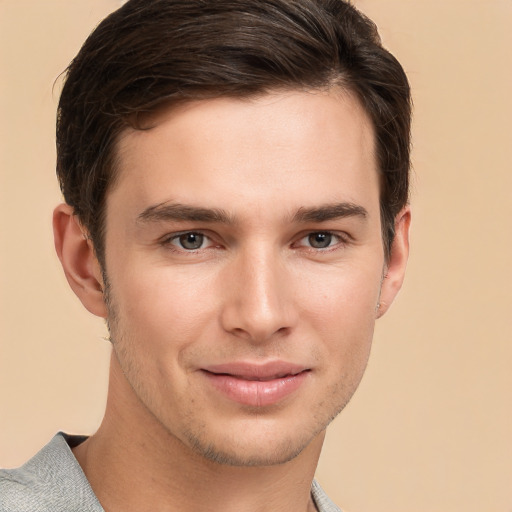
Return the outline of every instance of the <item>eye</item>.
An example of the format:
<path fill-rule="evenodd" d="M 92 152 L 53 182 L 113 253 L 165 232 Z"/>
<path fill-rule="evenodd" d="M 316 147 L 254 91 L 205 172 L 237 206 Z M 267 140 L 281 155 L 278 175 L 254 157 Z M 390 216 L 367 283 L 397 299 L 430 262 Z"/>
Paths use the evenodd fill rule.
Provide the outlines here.
<path fill-rule="evenodd" d="M 331 232 L 314 232 L 310 233 L 299 241 L 299 245 L 309 247 L 315 249 L 326 249 L 334 246 L 338 244 L 343 241 L 341 236 L 335 234 Z"/>
<path fill-rule="evenodd" d="M 203 248 L 207 245 L 208 238 L 204 235 L 200 233 L 194 232 L 186 232 L 173 237 L 168 241 L 173 245 L 177 246 L 181 249 L 184 249 L 189 251 L 196 250 Z"/>
<path fill-rule="evenodd" d="M 331 233 L 321 232 L 317 232 L 319 233 L 314 233 L 310 234 L 307 238 L 310 245 L 314 248 L 326 248 L 330 246 L 332 241 L 333 237 Z"/>

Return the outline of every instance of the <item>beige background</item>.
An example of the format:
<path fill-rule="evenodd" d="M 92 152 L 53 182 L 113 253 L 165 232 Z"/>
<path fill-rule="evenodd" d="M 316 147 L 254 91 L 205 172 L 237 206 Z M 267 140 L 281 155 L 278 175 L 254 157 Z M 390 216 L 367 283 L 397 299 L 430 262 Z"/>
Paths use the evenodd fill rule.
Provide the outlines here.
<path fill-rule="evenodd" d="M 512 0 L 361 0 L 354 2 L 378 23 L 385 43 L 402 62 L 410 77 L 415 99 L 413 212 L 414 216 L 413 245 L 406 285 L 390 314 L 378 322 L 374 348 L 367 374 L 353 401 L 331 427 L 317 475 L 336 503 L 353 512 L 512 512 L 512 228 L 512 130 Z M 121 0 L 0 0 L 0 177 L 0 341 L 0 465 L 19 465 L 60 429 L 70 432 L 93 433 L 103 413 L 109 351 L 102 322 L 88 315 L 68 288 L 53 251 L 50 221 L 52 207 L 61 199 L 54 175 L 54 118 L 59 86 L 52 90 L 53 82 L 100 19 L 121 4 Z"/>

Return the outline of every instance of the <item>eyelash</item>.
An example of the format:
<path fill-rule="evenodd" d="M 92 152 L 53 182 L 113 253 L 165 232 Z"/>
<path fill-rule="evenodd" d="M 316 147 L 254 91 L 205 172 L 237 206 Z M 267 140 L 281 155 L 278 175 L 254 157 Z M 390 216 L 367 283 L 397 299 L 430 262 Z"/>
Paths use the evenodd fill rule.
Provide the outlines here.
<path fill-rule="evenodd" d="M 323 235 L 324 236 L 330 237 L 329 242 L 331 242 L 333 238 L 334 244 L 323 247 L 303 246 L 307 250 L 317 253 L 321 252 L 322 253 L 334 251 L 344 247 L 348 244 L 349 240 L 348 234 L 329 231 L 311 231 L 306 234 L 298 239 L 299 242 L 309 238 L 313 236 Z"/>
<path fill-rule="evenodd" d="M 187 249 L 184 247 L 177 247 L 172 243 L 177 240 L 186 235 L 197 235 L 203 237 L 207 240 L 212 240 L 210 236 L 201 231 L 190 230 L 192 231 L 185 231 L 173 234 L 165 237 L 161 240 L 160 244 L 166 248 L 172 251 L 177 252 L 181 254 L 195 254 L 205 249 L 200 247 L 196 249 Z"/>
<path fill-rule="evenodd" d="M 292 245 L 293 248 L 297 243 L 316 235 L 324 235 L 335 239 L 335 243 L 326 247 L 299 246 L 308 251 L 316 253 L 314 254 L 331 252 L 347 246 L 351 238 L 347 233 L 342 233 L 325 230 L 327 231 L 310 231 L 304 234 L 300 235 Z M 212 237 L 199 230 L 199 231 L 190 230 L 177 233 L 167 236 L 160 241 L 160 244 L 167 249 L 182 254 L 196 254 L 210 247 L 200 247 L 196 249 L 188 249 L 184 247 L 177 247 L 173 242 L 178 240 L 185 235 L 198 235 L 211 242 L 212 242 Z M 215 248 L 221 246 L 219 245 L 212 247 Z"/>

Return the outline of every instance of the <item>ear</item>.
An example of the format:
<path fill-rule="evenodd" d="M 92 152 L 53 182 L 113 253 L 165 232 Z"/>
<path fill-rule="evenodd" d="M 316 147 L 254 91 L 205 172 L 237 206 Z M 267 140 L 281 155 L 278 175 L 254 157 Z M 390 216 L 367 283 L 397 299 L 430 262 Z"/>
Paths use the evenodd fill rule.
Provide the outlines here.
<path fill-rule="evenodd" d="M 103 284 L 101 268 L 95 254 L 92 242 L 87 235 L 87 231 L 83 228 L 74 214 L 72 207 L 66 204 L 61 204 L 55 208 L 53 215 L 53 227 L 55 248 L 68 282 L 74 292 L 88 311 L 103 318 L 107 318 L 107 310 L 103 296 Z"/>
<path fill-rule="evenodd" d="M 409 252 L 409 230 L 411 218 L 410 206 L 405 206 L 395 218 L 395 234 L 391 248 L 390 254 L 385 269 L 381 290 L 379 305 L 377 312 L 377 318 L 380 318 L 389 308 L 401 288 L 404 278 Z"/>

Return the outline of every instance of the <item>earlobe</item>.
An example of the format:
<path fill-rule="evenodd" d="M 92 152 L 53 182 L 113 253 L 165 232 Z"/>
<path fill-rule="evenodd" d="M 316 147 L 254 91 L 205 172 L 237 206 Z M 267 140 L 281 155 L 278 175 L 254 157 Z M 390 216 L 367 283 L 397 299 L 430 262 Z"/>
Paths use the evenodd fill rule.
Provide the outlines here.
<path fill-rule="evenodd" d="M 55 208 L 53 215 L 53 227 L 55 248 L 68 282 L 74 292 L 89 312 L 106 319 L 107 311 L 103 296 L 103 288 L 101 268 L 94 252 L 94 248 L 85 231 L 74 214 L 72 207 L 66 204 L 61 204 Z"/>
<path fill-rule="evenodd" d="M 405 273 L 409 252 L 409 232 L 411 217 L 410 206 L 405 206 L 396 217 L 395 222 L 395 235 L 383 278 L 379 303 L 377 310 L 377 318 L 380 318 L 389 308 L 399 291 L 404 281 Z"/>

